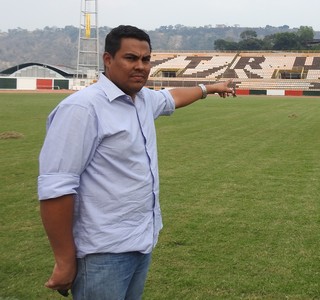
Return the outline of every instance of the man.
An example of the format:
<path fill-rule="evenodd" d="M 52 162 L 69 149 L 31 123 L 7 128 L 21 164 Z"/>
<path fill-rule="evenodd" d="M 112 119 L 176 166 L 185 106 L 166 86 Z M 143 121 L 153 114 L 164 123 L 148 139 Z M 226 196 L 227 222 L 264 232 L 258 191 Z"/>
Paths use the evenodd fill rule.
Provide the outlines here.
<path fill-rule="evenodd" d="M 119 26 L 107 34 L 103 58 L 105 70 L 97 83 L 68 97 L 58 105 L 48 118 L 47 133 L 40 155 L 40 171 L 38 183 L 41 217 L 55 257 L 55 266 L 46 287 L 61 291 L 71 289 L 75 300 L 85 300 L 141 299 L 153 248 L 156 244 L 162 224 L 159 202 L 159 185 L 155 127 L 154 120 L 161 115 L 171 115 L 176 108 L 185 106 L 206 97 L 207 93 L 217 93 L 224 98 L 235 91 L 227 86 L 231 81 L 204 86 L 157 91 L 150 90 L 144 87 L 150 73 L 151 45 L 149 37 L 144 31 L 132 26 Z"/>

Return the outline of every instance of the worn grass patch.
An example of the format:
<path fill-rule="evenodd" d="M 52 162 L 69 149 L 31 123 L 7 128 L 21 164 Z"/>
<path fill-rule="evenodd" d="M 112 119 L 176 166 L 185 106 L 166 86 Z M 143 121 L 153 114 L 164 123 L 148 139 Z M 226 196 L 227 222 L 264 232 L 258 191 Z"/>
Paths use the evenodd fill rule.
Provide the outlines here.
<path fill-rule="evenodd" d="M 0 132 L 0 140 L 3 139 L 19 139 L 24 137 L 25 136 L 21 133 L 13 131 L 6 131 L 4 132 Z"/>

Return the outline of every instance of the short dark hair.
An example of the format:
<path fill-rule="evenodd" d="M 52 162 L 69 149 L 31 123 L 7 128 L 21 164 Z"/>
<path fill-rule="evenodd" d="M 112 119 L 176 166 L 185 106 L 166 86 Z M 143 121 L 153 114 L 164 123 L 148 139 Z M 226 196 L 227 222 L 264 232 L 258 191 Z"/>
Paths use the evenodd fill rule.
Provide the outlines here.
<path fill-rule="evenodd" d="M 108 52 L 111 56 L 115 57 L 114 56 L 121 46 L 121 39 L 124 38 L 134 38 L 139 40 L 148 42 L 150 48 L 150 52 L 152 50 L 150 38 L 148 34 L 144 31 L 136 27 L 128 25 L 121 25 L 117 27 L 112 29 L 107 35 L 105 41 L 105 52 Z"/>

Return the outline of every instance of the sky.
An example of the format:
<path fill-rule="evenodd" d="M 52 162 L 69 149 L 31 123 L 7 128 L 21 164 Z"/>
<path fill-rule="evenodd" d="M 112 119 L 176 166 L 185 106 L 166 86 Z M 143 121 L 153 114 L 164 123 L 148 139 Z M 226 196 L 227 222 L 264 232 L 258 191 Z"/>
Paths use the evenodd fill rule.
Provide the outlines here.
<path fill-rule="evenodd" d="M 116 27 L 121 24 L 130 24 L 145 30 L 152 30 L 162 26 L 179 25 L 197 27 L 210 25 L 214 27 L 221 24 L 228 26 L 252 27 L 279 26 L 287 25 L 291 28 L 298 28 L 302 26 L 311 26 L 316 31 L 320 31 L 320 20 L 319 16 L 320 6 L 320 0 L 308 0 L 304 1 L 298 0 L 221 0 L 148 0 L 98 0 L 98 26 Z M 42 29 L 47 26 L 61 28 L 70 25 L 78 27 L 80 23 L 80 16 L 81 0 L 1 0 L 0 19 L 0 31 L 7 31 L 11 29 L 19 28 L 31 30 Z"/>

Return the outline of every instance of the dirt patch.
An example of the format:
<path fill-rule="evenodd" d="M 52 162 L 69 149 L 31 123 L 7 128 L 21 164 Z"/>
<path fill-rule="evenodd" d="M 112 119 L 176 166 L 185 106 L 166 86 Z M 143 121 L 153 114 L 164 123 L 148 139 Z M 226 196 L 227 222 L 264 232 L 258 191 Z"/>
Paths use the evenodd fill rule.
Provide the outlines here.
<path fill-rule="evenodd" d="M 19 139 L 24 137 L 25 136 L 21 133 L 13 131 L 7 131 L 5 132 L 0 132 L 0 140 L 9 139 Z"/>

